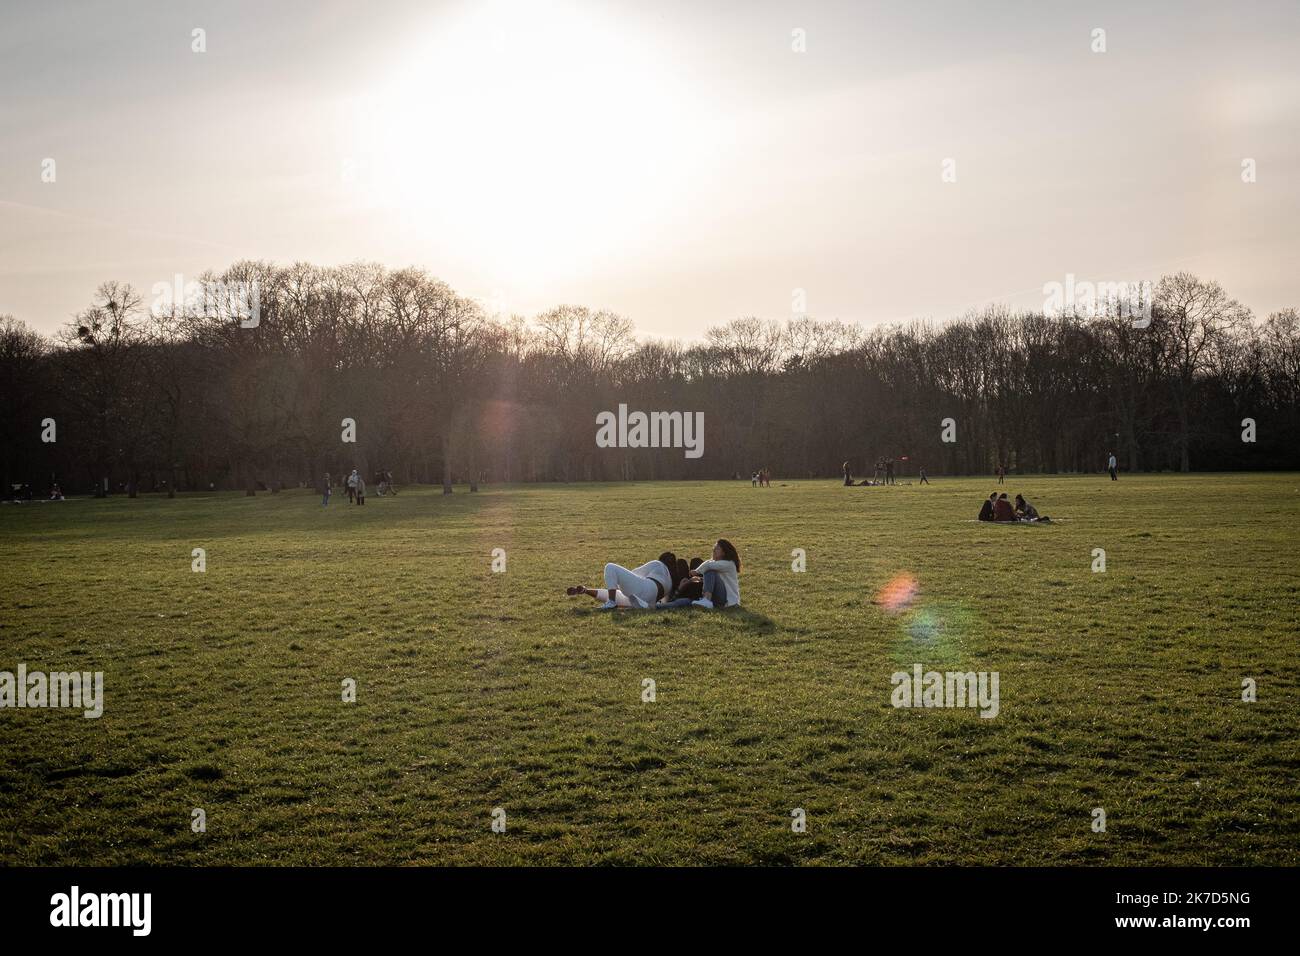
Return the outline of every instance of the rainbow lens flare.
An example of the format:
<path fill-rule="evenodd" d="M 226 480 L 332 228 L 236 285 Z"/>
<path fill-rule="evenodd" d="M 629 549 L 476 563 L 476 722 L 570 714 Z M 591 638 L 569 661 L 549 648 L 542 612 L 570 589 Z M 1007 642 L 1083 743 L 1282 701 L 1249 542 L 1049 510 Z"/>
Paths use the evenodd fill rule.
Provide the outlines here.
<path fill-rule="evenodd" d="M 907 623 L 907 631 L 910 638 L 915 641 L 930 643 L 938 637 L 943 626 L 942 622 L 936 614 L 929 609 L 924 608 L 917 611 Z"/>
<path fill-rule="evenodd" d="M 918 594 L 919 586 L 915 577 L 905 572 L 897 575 L 884 585 L 876 594 L 873 601 L 888 611 L 895 613 L 899 613 L 909 608 Z"/>

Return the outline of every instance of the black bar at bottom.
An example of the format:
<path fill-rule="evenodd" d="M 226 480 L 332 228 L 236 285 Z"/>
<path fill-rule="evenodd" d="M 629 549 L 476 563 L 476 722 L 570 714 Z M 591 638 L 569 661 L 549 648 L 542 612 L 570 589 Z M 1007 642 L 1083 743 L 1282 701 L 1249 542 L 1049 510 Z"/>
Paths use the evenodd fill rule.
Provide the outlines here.
<path fill-rule="evenodd" d="M 122 942 L 197 940 L 206 944 L 257 940 L 326 943 L 400 941 L 429 928 L 527 937 L 531 942 L 589 936 L 613 943 L 610 931 L 628 933 L 627 943 L 691 920 L 744 937 L 787 931 L 815 934 L 848 932 L 871 941 L 1038 940 L 1095 936 L 1185 939 L 1193 934 L 1227 944 L 1259 931 L 1283 932 L 1292 918 L 1286 911 L 1297 871 L 1280 868 L 1158 869 L 925 869 L 432 869 L 229 868 L 0 868 L 0 911 L 6 942 L 38 935 L 90 943 L 116 938 Z M 118 922 L 117 926 L 84 926 L 84 922 Z"/>

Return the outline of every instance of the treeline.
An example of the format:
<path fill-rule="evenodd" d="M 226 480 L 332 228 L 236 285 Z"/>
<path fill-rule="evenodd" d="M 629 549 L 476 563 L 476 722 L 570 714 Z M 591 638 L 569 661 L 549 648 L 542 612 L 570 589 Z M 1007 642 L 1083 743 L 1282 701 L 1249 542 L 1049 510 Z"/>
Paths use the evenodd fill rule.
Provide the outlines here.
<path fill-rule="evenodd" d="M 1160 280 L 1149 319 L 1018 314 L 996 307 L 949 322 L 873 328 L 801 318 L 781 323 L 746 317 L 709 329 L 701 343 L 638 341 L 626 317 L 565 305 L 531 319 L 496 317 L 421 270 L 358 264 L 335 268 L 243 262 L 201 283 L 258 290 L 256 326 L 219 295 L 158 308 L 129 286 L 111 282 L 56 336 L 48 340 L 11 317 L 0 318 L 0 461 L 5 489 L 27 482 L 42 496 L 54 481 L 67 493 L 269 488 L 315 484 L 323 473 L 391 471 L 398 482 L 564 481 L 746 477 L 763 466 L 779 477 L 837 476 L 845 458 L 859 475 L 880 456 L 909 459 L 903 473 L 988 474 L 1001 462 L 1012 472 L 1100 471 L 1111 449 L 1128 471 L 1296 468 L 1300 461 L 1300 319 L 1293 308 L 1259 320 L 1217 285 L 1183 273 Z M 690 459 L 678 448 L 598 448 L 596 416 L 622 404 L 630 410 L 704 412 L 704 454 Z M 354 442 L 344 442 L 345 418 L 355 423 Z"/>

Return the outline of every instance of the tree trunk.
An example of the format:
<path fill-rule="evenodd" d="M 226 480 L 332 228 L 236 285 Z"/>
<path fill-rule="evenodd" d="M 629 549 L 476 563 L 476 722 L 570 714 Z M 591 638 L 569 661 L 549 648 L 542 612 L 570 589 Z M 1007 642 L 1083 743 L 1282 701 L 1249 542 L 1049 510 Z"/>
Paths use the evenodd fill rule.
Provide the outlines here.
<path fill-rule="evenodd" d="M 1189 445 L 1189 434 L 1190 428 L 1186 408 L 1182 406 L 1179 410 L 1180 432 L 1179 450 L 1180 456 L 1180 470 L 1185 473 L 1190 472 Z"/>
<path fill-rule="evenodd" d="M 442 441 L 443 475 L 442 480 L 442 492 L 445 496 L 453 493 L 452 482 L 451 449 L 451 441 L 449 433 L 445 432 Z"/>

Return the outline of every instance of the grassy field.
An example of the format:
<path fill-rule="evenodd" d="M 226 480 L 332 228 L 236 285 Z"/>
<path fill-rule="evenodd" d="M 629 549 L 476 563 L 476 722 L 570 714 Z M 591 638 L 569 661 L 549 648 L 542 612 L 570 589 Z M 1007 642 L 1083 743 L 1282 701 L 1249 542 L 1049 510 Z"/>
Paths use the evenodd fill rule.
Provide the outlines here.
<path fill-rule="evenodd" d="M 1007 484 L 1059 521 L 1049 526 L 990 526 L 971 522 L 992 481 L 937 479 L 931 487 L 851 488 L 825 482 L 646 484 L 490 487 L 475 495 L 412 488 L 359 508 L 306 493 L 91 500 L 0 506 L 0 670 L 103 670 L 106 708 L 98 721 L 69 710 L 0 709 L 0 862 L 7 864 L 1300 864 L 1300 475 L 1248 476 L 1011 477 Z M 717 535 L 732 538 L 742 554 L 744 610 L 600 613 L 594 601 L 564 597 L 565 584 L 596 584 L 606 560 L 635 566 L 664 550 L 703 556 Z M 972 709 L 894 709 L 890 674 L 913 666 L 1000 673 L 1000 713 L 984 720 Z M 902 572 L 920 588 L 910 606 L 891 611 L 872 598 Z M 792 809 L 807 811 L 807 833 L 791 832 Z M 1258 702 L 1241 702 L 1245 677 L 1258 682 Z M 194 547 L 206 548 L 206 573 L 190 570 Z M 492 573 L 492 549 L 506 550 L 507 572 Z M 357 702 L 341 702 L 343 679 L 356 680 Z M 192 809 L 205 810 L 207 832 L 191 832 Z M 806 549 L 807 572 L 791 571 L 794 548 Z M 1106 573 L 1093 573 L 1093 548 L 1106 549 Z M 507 832 L 491 831 L 495 807 L 506 810 Z M 656 701 L 642 702 L 645 678 L 656 681 Z M 1092 830 L 1096 807 L 1106 810 L 1106 832 Z"/>

